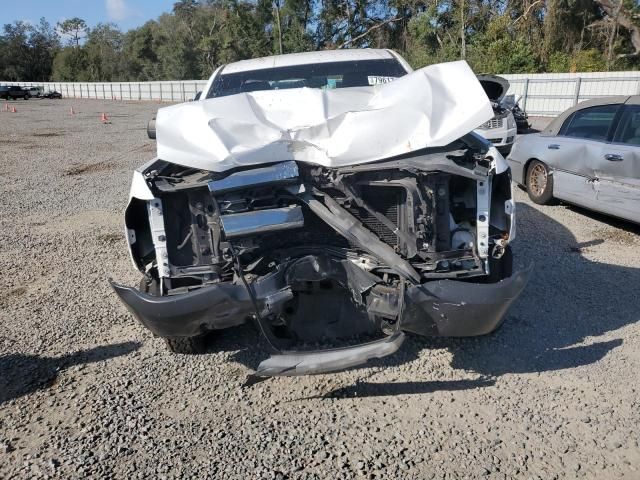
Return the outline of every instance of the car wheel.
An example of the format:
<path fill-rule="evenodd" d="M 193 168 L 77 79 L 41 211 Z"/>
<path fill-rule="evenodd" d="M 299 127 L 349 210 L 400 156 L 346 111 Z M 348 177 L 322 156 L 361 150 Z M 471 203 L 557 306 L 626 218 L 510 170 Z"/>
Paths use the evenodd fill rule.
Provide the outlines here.
<path fill-rule="evenodd" d="M 196 355 L 206 353 L 206 336 L 202 335 L 195 337 L 170 337 L 164 339 L 168 349 L 174 353 L 190 355 Z"/>
<path fill-rule="evenodd" d="M 147 129 L 147 134 L 149 139 L 151 139 L 155 140 L 156 138 L 156 118 L 154 117 L 148 122 Z"/>
<path fill-rule="evenodd" d="M 529 198 L 535 203 L 541 205 L 550 203 L 553 198 L 553 178 L 548 167 L 543 163 L 537 160 L 533 160 L 530 164 L 527 170 L 526 185 Z"/>
<path fill-rule="evenodd" d="M 7 100 L 13 100 L 13 97 L 9 95 L 8 97 L 7 95 Z"/>
<path fill-rule="evenodd" d="M 29 100 L 30 96 L 29 94 L 26 94 L 24 97 L 25 102 L 27 100 Z"/>
<path fill-rule="evenodd" d="M 194 355 L 195 354 L 201 354 L 206 352 L 207 342 L 206 343 L 207 335 L 200 335 L 193 337 L 168 337 L 164 338 L 167 348 L 174 353 Z M 141 292 L 154 296 L 160 296 L 159 282 L 155 279 L 150 279 L 147 277 L 143 277 L 140 282 L 139 288 Z"/>

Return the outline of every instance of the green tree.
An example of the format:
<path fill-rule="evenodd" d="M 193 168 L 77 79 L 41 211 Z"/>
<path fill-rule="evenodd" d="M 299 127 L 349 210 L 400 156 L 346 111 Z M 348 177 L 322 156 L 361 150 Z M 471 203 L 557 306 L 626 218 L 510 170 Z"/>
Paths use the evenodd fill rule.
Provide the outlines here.
<path fill-rule="evenodd" d="M 54 59 L 52 78 L 55 81 L 89 81 L 88 66 L 88 60 L 86 51 L 80 48 L 68 46 L 60 50 Z"/>
<path fill-rule="evenodd" d="M 65 20 L 57 24 L 58 28 L 63 36 L 68 38 L 69 44 L 79 48 L 81 40 L 86 36 L 88 29 L 86 22 L 82 19 L 75 16 L 74 18 Z"/>

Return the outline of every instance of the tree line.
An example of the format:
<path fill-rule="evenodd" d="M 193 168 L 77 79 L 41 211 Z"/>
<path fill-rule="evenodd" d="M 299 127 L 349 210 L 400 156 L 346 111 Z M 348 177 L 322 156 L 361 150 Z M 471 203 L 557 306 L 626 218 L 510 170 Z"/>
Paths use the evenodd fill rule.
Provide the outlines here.
<path fill-rule="evenodd" d="M 72 18 L 53 26 L 43 18 L 37 26 L 20 21 L 4 25 L 0 38 L 0 81 L 132 81 L 204 79 L 220 64 L 254 57 L 311 50 L 366 47 L 396 49 L 415 67 L 465 58 L 478 73 L 515 73 L 626 70 L 636 70 L 640 65 L 640 7 L 637 0 L 309 0 L 180 0 L 174 4 L 172 11 L 125 33 L 109 22 L 89 27 L 82 18 Z"/>

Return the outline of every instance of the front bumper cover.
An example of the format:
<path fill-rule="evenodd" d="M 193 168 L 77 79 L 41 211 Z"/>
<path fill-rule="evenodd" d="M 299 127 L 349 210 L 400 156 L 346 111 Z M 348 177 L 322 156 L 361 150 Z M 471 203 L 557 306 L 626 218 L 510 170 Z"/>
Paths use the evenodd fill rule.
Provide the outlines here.
<path fill-rule="evenodd" d="M 526 285 L 532 270 L 532 266 L 492 285 L 449 280 L 436 281 L 408 287 L 405 292 L 404 305 L 399 324 L 399 330 L 423 335 L 460 337 L 483 335 L 494 331 L 502 322 L 510 305 L 517 299 Z M 182 295 L 159 297 L 147 295 L 135 289 L 110 282 L 113 288 L 126 306 L 141 323 L 155 334 L 162 337 L 193 336 L 211 330 L 219 330 L 245 323 L 254 313 L 254 306 L 244 285 L 228 284 L 211 285 Z M 256 376 L 296 375 L 343 370 L 365 363 L 372 358 L 378 358 L 394 353 L 401 345 L 403 336 L 399 333 L 375 343 L 321 352 L 290 352 L 273 356 L 260 365 Z M 263 278 L 252 285 L 258 307 L 263 313 L 277 311 L 290 297 L 281 275 L 274 274 Z"/>

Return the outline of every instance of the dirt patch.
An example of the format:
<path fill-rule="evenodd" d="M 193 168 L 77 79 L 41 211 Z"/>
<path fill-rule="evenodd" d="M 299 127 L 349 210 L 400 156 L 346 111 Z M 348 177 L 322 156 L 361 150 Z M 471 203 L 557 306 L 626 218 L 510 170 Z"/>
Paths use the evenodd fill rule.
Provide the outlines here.
<path fill-rule="evenodd" d="M 640 240 L 640 236 L 636 233 L 620 229 L 611 230 L 609 229 L 600 229 L 593 232 L 594 236 L 599 237 L 606 241 L 610 241 L 621 244 L 627 245 L 631 245 L 636 244 Z"/>
<path fill-rule="evenodd" d="M 97 237 L 100 242 L 112 245 L 118 243 L 123 239 L 123 235 L 119 233 L 109 233 L 107 234 L 101 234 Z"/>
<path fill-rule="evenodd" d="M 64 173 L 65 176 L 73 176 L 94 173 L 105 171 L 114 167 L 106 162 L 100 162 L 100 163 L 84 165 L 78 165 L 68 169 Z"/>
<path fill-rule="evenodd" d="M 35 143 L 26 142 L 22 140 L 0 139 L 0 146 L 11 146 L 18 147 L 23 150 L 27 149 L 32 150 L 42 148 L 44 148 Z"/>
<path fill-rule="evenodd" d="M 0 303 L 4 303 L 6 301 L 11 299 L 12 298 L 18 297 L 23 295 L 27 292 L 27 288 L 25 287 L 18 287 L 2 292 L 0 292 Z"/>
<path fill-rule="evenodd" d="M 32 135 L 35 137 L 55 137 L 64 136 L 64 133 L 60 132 L 42 132 L 40 133 L 36 133 Z"/>

